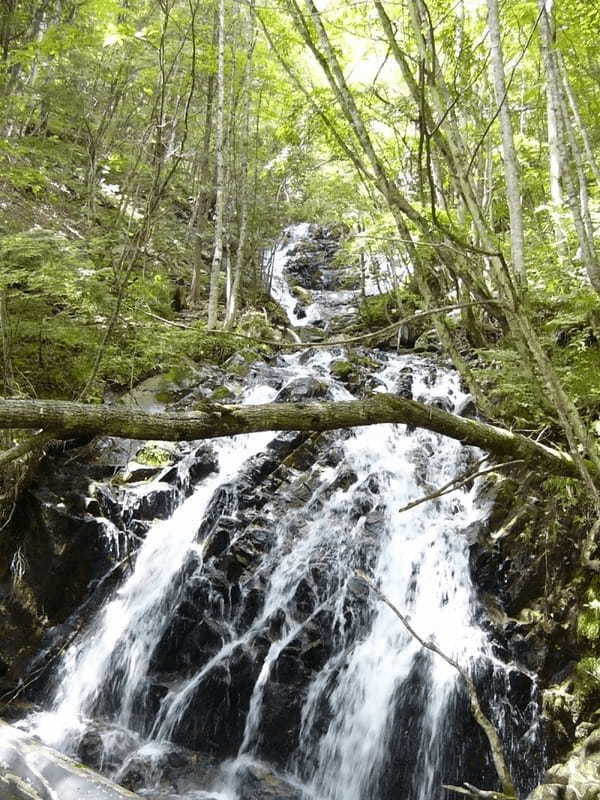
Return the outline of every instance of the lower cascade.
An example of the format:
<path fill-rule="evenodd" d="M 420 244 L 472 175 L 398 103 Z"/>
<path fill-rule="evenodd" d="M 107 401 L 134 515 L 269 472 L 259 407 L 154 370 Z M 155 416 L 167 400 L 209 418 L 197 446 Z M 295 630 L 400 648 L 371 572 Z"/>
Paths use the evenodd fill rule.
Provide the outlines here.
<path fill-rule="evenodd" d="M 18 723 L 46 743 L 75 756 L 143 796 L 153 798 L 344 800 L 436 800 L 450 796 L 443 785 L 467 782 L 490 789 L 498 785 L 487 742 L 470 712 L 463 677 L 440 656 L 422 647 L 380 597 L 396 606 L 423 640 L 432 642 L 473 677 L 486 711 L 501 734 L 521 793 L 533 788 L 543 766 L 535 679 L 514 662 L 491 634 L 469 570 L 469 551 L 490 510 L 478 481 L 405 509 L 475 466 L 484 454 L 437 434 L 400 425 L 379 425 L 316 435 L 259 433 L 218 440 L 193 450 L 151 482 L 121 492 L 120 525 L 106 512 L 107 546 L 118 547 L 115 560 L 130 559 L 129 572 L 118 587 L 107 589 L 97 611 L 82 615 L 81 629 L 64 650 L 43 692 L 43 709 Z M 342 366 L 342 347 L 305 349 L 250 368 L 240 402 L 253 403 L 319 398 L 345 400 L 366 392 L 393 392 L 461 414 L 472 405 L 455 372 L 425 357 L 361 350 L 362 383 L 353 385 Z M 141 494 L 159 490 L 176 469 L 172 511 L 140 531 L 134 520 Z M 274 285 L 282 287 L 289 239 L 275 256 Z M 381 595 L 356 576 L 365 573 Z"/>

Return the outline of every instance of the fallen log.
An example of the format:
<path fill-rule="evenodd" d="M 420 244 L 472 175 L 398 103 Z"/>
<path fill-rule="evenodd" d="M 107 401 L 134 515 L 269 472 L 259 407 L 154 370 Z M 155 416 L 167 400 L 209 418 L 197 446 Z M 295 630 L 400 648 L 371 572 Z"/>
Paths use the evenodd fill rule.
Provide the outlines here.
<path fill-rule="evenodd" d="M 574 478 L 580 477 L 577 465 L 568 454 L 502 428 L 460 416 L 392 394 L 380 393 L 361 400 L 330 402 L 274 403 L 255 405 L 223 405 L 205 402 L 202 410 L 194 413 L 163 412 L 151 413 L 104 405 L 95 405 L 66 401 L 0 399 L 0 429 L 25 429 L 48 432 L 54 439 L 65 439 L 79 436 L 104 435 L 127 438 L 172 441 L 191 441 L 253 432 L 290 430 L 319 431 L 387 423 L 402 423 L 426 429 L 459 440 L 464 444 L 478 447 L 497 457 L 523 460 L 532 468 L 544 473 Z M 586 461 L 588 469 L 595 479 L 600 477 L 594 466 Z"/>

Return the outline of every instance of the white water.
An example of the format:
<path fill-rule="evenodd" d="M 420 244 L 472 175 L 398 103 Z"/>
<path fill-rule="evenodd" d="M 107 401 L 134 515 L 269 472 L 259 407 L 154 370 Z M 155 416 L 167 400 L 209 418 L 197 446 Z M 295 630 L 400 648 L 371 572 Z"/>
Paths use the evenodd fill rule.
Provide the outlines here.
<path fill-rule="evenodd" d="M 82 730 L 88 714 L 106 683 L 115 674 L 119 675 L 118 691 L 122 702 L 118 723 L 126 728 L 130 723 L 136 693 L 146 677 L 151 654 L 170 619 L 173 608 L 174 583 L 191 549 L 195 547 L 195 537 L 204 513 L 217 487 L 231 480 L 245 461 L 252 455 L 261 451 L 272 437 L 270 433 L 258 433 L 216 441 L 221 470 L 217 475 L 204 481 L 189 499 L 180 506 L 169 520 L 155 522 L 139 550 L 133 572 L 114 597 L 100 612 L 87 631 L 68 651 L 61 664 L 61 675 L 51 711 L 38 716 L 33 721 L 33 729 L 47 744 L 67 746 Z M 276 393 L 269 387 L 259 386 L 248 392 L 245 398 L 246 403 L 269 402 Z"/>
<path fill-rule="evenodd" d="M 271 577 L 265 617 L 271 609 L 289 607 L 297 586 L 309 564 L 326 557 L 335 571 L 330 577 L 331 591 L 337 582 L 343 588 L 332 598 L 338 632 L 344 628 L 344 602 L 356 563 L 355 554 L 364 538 L 365 517 L 352 518 L 353 489 L 378 477 L 378 503 L 383 510 L 385 534 L 373 574 L 384 594 L 407 615 L 422 638 L 434 640 L 443 651 L 466 667 L 488 652 L 487 639 L 473 621 L 474 597 L 468 570 L 468 543 L 461 532 L 485 513 L 474 505 L 475 490 L 456 494 L 398 515 L 398 509 L 426 492 L 415 476 L 414 450 L 429 453 L 425 480 L 432 485 L 444 484 L 460 471 L 464 450 L 458 442 L 422 431 L 408 436 L 403 426 L 383 425 L 356 430 L 344 443 L 345 457 L 341 467 L 355 471 L 358 479 L 353 488 L 335 490 L 325 505 L 308 502 L 302 513 L 309 532 L 282 557 L 278 556 L 286 547 L 285 524 L 280 529 L 280 545 L 273 557 L 277 564 Z M 310 782 L 311 797 L 336 800 L 361 800 L 376 795 L 376 778 L 386 756 L 395 696 L 410 673 L 421 649 L 387 607 L 379 603 L 369 634 L 353 646 L 352 638 L 340 633 L 339 649 L 351 648 L 334 691 L 327 693 L 327 668 L 316 677 L 303 712 L 303 735 L 296 761 L 299 768 L 309 755 L 317 764 Z M 445 661 L 430 658 L 426 699 L 422 709 L 418 800 L 427 800 L 436 794 L 433 785 L 439 766 L 428 759 L 444 729 L 443 718 L 457 684 L 458 675 Z M 262 694 L 273 662 L 296 633 L 292 621 L 288 633 L 271 646 L 255 688 L 240 755 L 248 754 L 259 735 Z M 424 378 L 430 379 L 431 368 L 424 368 L 414 381 L 414 394 L 431 399 L 452 397 L 458 407 L 466 401 L 455 375 L 438 374 L 432 387 L 425 385 Z M 337 711 L 325 736 L 316 741 L 311 723 L 326 702 Z M 410 359 L 393 357 L 390 366 L 379 375 L 390 391 Z M 325 494 L 341 470 L 334 469 L 321 475 L 319 494 Z M 229 782 L 230 797 L 235 797 L 235 781 Z"/>
<path fill-rule="evenodd" d="M 411 773 L 402 788 L 404 798 L 427 800 L 440 797 L 444 751 L 459 677 L 445 661 L 421 650 L 389 608 L 372 597 L 356 601 L 355 570 L 366 570 L 384 593 L 408 618 L 421 637 L 432 641 L 467 669 L 479 660 L 491 658 L 487 639 L 474 620 L 476 605 L 468 568 L 468 542 L 463 532 L 487 512 L 475 504 L 476 489 L 464 489 L 399 514 L 399 509 L 464 471 L 469 456 L 460 443 L 425 431 L 408 432 L 404 426 L 382 425 L 358 429 L 336 443 L 342 450 L 337 464 L 317 463 L 305 471 L 312 491 L 302 507 L 290 510 L 274 524 L 277 542 L 258 567 L 267 582 L 263 609 L 249 626 L 236 617 L 224 618 L 229 639 L 202 667 L 172 684 L 152 721 L 148 742 L 135 752 L 145 756 L 162 753 L 163 743 L 174 736 L 205 677 L 240 647 L 247 647 L 279 611 L 285 611 L 282 627 L 264 655 L 253 690 L 237 759 L 227 764 L 210 797 L 237 800 L 244 767 L 261 757 L 265 691 L 281 654 L 324 609 L 331 614 L 332 653 L 324 666 L 311 677 L 304 699 L 298 745 L 287 765 L 311 800 L 379 800 L 390 754 L 398 752 L 397 732 L 410 731 Z M 195 542 L 199 526 L 216 489 L 233 481 L 250 456 L 262 451 L 273 435 L 267 433 L 216 441 L 221 471 L 204 480 L 168 521 L 154 524 L 137 554 L 133 572 L 64 657 L 50 710 L 26 722 L 46 743 L 69 749 L 77 744 L 103 692 L 110 692 L 115 704 L 114 722 L 121 728 L 137 728 L 137 742 L 145 739 L 135 715 L 140 692 L 148 681 L 151 656 L 171 619 L 182 587 L 182 569 L 192 551 L 202 560 L 202 543 Z M 467 402 L 456 375 L 416 358 L 391 355 L 377 375 L 382 391 L 396 391 L 402 371 L 409 367 L 413 373 L 413 396 L 428 403 L 442 398 L 458 411 Z M 280 369 L 289 380 L 309 376 L 330 380 L 328 365 L 337 354 L 322 350 L 307 358 L 301 354 L 286 357 Z M 294 323 L 295 299 L 285 281 L 284 268 L 290 250 L 309 228 L 298 225 L 274 258 L 273 283 L 276 295 Z M 315 608 L 301 614 L 293 603 L 298 589 L 315 568 L 321 577 L 314 581 Z M 275 389 L 259 385 L 247 391 L 244 402 L 266 402 L 276 395 Z M 334 400 L 352 397 L 340 383 L 330 383 Z M 415 711 L 415 679 L 422 693 Z M 349 484 L 339 480 L 344 474 L 354 475 Z"/>
<path fill-rule="evenodd" d="M 290 226 L 284 233 L 284 238 L 282 246 L 277 247 L 272 255 L 273 261 L 272 268 L 271 291 L 275 300 L 283 307 L 293 325 L 302 327 L 310 324 L 311 315 L 309 313 L 302 319 L 295 314 L 295 309 L 298 304 L 298 300 L 292 293 L 284 273 L 285 267 L 291 252 L 301 240 L 305 239 L 309 234 L 310 225 L 306 223 Z"/>

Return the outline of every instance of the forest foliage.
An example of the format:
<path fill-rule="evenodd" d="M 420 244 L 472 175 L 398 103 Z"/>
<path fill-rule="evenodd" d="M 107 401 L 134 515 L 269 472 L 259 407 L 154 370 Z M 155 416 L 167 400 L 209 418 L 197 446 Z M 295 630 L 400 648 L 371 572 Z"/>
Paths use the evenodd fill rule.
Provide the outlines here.
<path fill-rule="evenodd" d="M 211 281 L 219 304 L 217 325 L 235 330 L 244 311 L 264 307 L 263 256 L 289 221 L 320 220 L 344 225 L 343 264 L 370 265 L 386 307 L 404 311 L 454 303 L 465 306 L 458 316 L 435 318 L 439 338 L 489 417 L 522 431 L 536 432 L 595 459 L 595 421 L 600 407 L 597 227 L 600 209 L 598 65 L 595 50 L 600 11 L 591 3 L 530 0 L 498 6 L 495 0 L 405 0 L 395 3 L 199 0 L 122 3 L 117 0 L 3 0 L 0 28 L 0 277 L 4 395 L 98 399 L 147 375 L 177 367 L 183 360 L 223 359 L 237 348 L 234 339 L 208 333 L 206 315 Z M 367 299 L 361 324 L 376 325 L 375 299 Z M 222 240 L 216 279 L 211 279 L 218 237 Z M 223 231 L 215 230 L 221 190 Z M 509 170 L 512 160 L 517 188 L 512 194 Z M 185 328 L 169 325 L 184 312 Z"/>

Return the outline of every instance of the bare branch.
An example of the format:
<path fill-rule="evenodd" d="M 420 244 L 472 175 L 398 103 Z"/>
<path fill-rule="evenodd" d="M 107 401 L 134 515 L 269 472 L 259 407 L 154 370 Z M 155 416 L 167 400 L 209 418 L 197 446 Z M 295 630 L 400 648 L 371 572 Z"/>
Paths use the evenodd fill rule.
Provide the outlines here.
<path fill-rule="evenodd" d="M 468 693 L 472 712 L 475 719 L 488 739 L 494 763 L 502 788 L 505 798 L 517 798 L 517 793 L 507 763 L 501 738 L 493 725 L 482 710 L 475 684 L 469 674 L 457 661 L 446 654 L 434 642 L 424 640 L 416 631 L 405 616 L 399 610 L 378 588 L 369 577 L 363 571 L 356 571 L 355 576 L 369 587 L 374 594 L 392 610 L 412 637 L 423 647 L 436 654 L 456 670 L 463 679 Z M 484 796 L 493 797 L 493 794 Z"/>

